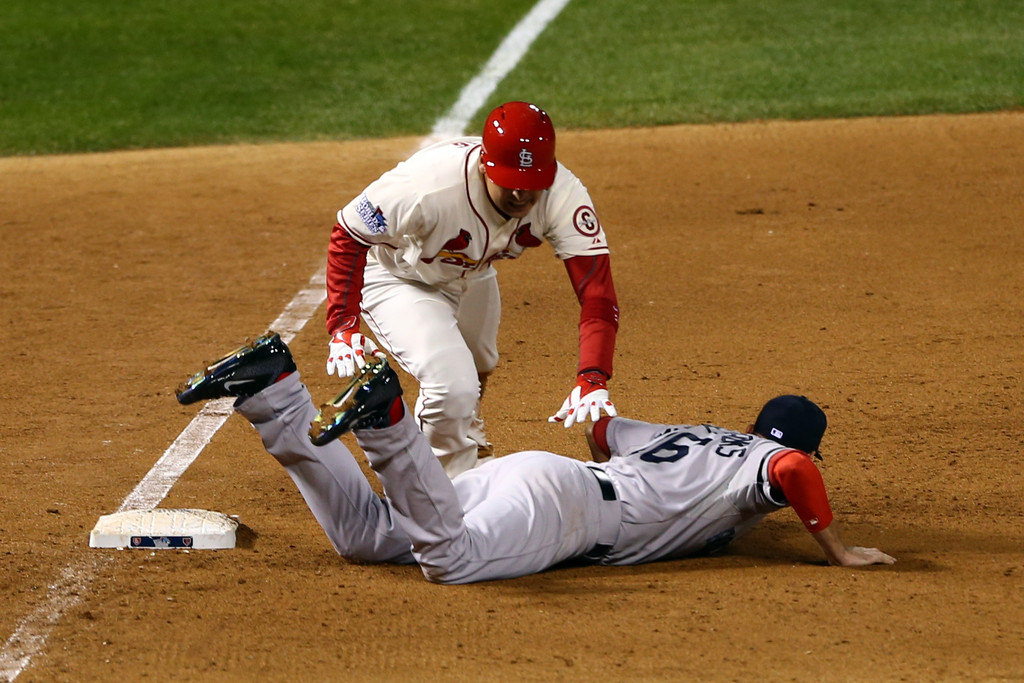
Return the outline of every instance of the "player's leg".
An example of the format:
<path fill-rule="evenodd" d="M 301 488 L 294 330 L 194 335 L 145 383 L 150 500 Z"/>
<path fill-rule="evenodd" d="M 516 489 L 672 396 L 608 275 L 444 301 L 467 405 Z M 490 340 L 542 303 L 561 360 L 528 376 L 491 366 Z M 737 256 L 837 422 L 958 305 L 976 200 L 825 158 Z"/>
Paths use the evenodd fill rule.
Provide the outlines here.
<path fill-rule="evenodd" d="M 484 277 L 472 280 L 461 298 L 456 316 L 460 330 L 472 354 L 480 385 L 480 394 L 469 429 L 468 436 L 478 445 L 478 457 L 485 458 L 493 455 L 493 446 L 487 439 L 481 408 L 487 381 L 497 364 L 498 358 L 497 339 L 501 315 L 501 302 L 496 270 L 492 269 Z"/>
<path fill-rule="evenodd" d="M 320 447 L 314 446 L 308 438 L 309 425 L 318 412 L 297 372 L 237 405 L 236 410 L 250 421 L 259 433 L 266 449 L 285 469 L 338 553 L 350 560 L 412 563 L 409 538 L 392 517 L 389 505 L 373 491 L 352 454 L 342 442 L 337 440 Z"/>
<path fill-rule="evenodd" d="M 188 404 L 196 401 L 236 396 L 235 408 L 256 427 L 266 448 L 285 468 L 338 552 L 347 558 L 366 561 L 412 562 L 409 537 L 392 521 L 389 506 L 374 493 L 358 464 L 343 443 L 336 441 L 318 449 L 308 438 L 310 423 L 317 412 L 293 362 L 288 348 L 277 335 L 266 335 L 218 361 L 183 384 L 177 392 L 179 402 Z"/>
<path fill-rule="evenodd" d="M 479 373 L 478 377 L 480 388 L 480 394 L 468 431 L 468 437 L 477 444 L 477 466 L 491 459 L 494 455 L 494 448 L 492 443 L 488 440 L 482 412 L 482 403 L 490 373 Z"/>
<path fill-rule="evenodd" d="M 564 561 L 582 555 L 594 547 L 602 530 L 604 501 L 597 481 L 580 461 L 542 452 L 517 453 L 491 462 L 449 481 L 412 419 L 407 418 L 386 429 L 356 431 L 356 435 L 413 544 L 413 552 L 427 579 L 440 583 L 464 583 L 514 577 L 538 572 Z"/>
<path fill-rule="evenodd" d="M 420 392 L 416 402 L 415 415 L 433 450 L 451 477 L 476 465 L 478 444 L 467 436 L 479 396 L 479 381 L 473 356 L 458 326 L 456 315 L 458 307 L 457 297 L 424 285 L 401 280 L 372 264 L 366 268 L 363 296 L 364 319 L 380 343 L 419 384 Z"/>

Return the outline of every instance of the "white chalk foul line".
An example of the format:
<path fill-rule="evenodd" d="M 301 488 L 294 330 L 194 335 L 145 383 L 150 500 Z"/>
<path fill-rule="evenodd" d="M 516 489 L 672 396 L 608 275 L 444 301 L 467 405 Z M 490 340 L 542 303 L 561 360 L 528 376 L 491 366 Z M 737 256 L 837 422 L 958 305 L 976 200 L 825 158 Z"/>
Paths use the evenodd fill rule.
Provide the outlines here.
<path fill-rule="evenodd" d="M 128 494 L 118 511 L 153 508 L 162 501 L 174 484 L 187 469 L 233 412 L 233 399 L 225 398 L 208 402 L 129 495 Z M 305 288 L 298 293 L 269 328 L 279 333 L 284 342 L 289 343 L 304 326 L 326 297 L 324 267 L 310 279 Z"/>
<path fill-rule="evenodd" d="M 63 569 L 58 579 L 47 588 L 47 597 L 37 608 L 19 622 L 17 627 L 5 644 L 0 656 L 0 680 L 13 681 L 28 665 L 33 657 L 43 650 L 50 633 L 61 617 L 79 603 L 100 567 L 110 562 L 109 556 L 87 555 Z"/>
<path fill-rule="evenodd" d="M 462 135 L 469 121 L 479 110 L 504 78 L 518 63 L 545 28 L 564 8 L 571 0 L 541 0 L 531 10 L 513 29 L 505 38 L 479 73 L 463 88 L 457 101 L 435 124 L 430 135 L 423 141 L 422 147 L 447 138 Z"/>
<path fill-rule="evenodd" d="M 47 597 L 27 616 L 21 619 L 0 653 L 0 681 L 12 682 L 22 673 L 36 655 L 42 652 L 51 631 L 65 613 L 78 604 L 100 568 L 110 562 L 109 556 L 89 554 L 64 569 L 57 581 L 48 587 Z M 571 0 L 541 0 L 511 31 L 476 77 L 464 87 L 457 102 L 435 125 L 430 136 L 424 139 L 423 146 L 440 138 L 461 135 L 469 121 L 494 91 L 501 80 L 515 67 L 534 41 Z M 119 511 L 152 508 L 162 501 L 174 484 L 202 451 L 233 411 L 231 398 L 208 402 L 121 504 Z M 286 343 L 294 338 L 325 299 L 325 270 L 321 268 L 268 328 L 280 333 Z"/>
<path fill-rule="evenodd" d="M 111 562 L 108 555 L 89 553 L 63 569 L 59 579 L 48 587 L 46 599 L 26 617 L 21 620 L 0 653 L 0 680 L 12 682 L 43 649 L 51 631 L 63 615 L 80 603 L 84 594 L 101 567 Z M 163 500 L 171 488 L 204 449 L 214 435 L 233 412 L 233 398 L 208 401 L 123 502 L 117 511 L 153 508 Z M 293 299 L 269 328 L 278 332 L 286 343 L 292 340 L 326 298 L 325 269 L 320 269 Z"/>

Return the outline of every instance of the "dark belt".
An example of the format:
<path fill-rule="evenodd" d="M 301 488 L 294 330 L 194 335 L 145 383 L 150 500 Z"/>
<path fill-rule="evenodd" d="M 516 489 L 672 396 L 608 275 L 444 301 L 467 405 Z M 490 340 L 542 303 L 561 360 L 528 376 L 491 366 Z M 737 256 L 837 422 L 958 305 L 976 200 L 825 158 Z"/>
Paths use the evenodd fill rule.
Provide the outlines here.
<path fill-rule="evenodd" d="M 603 501 L 612 501 L 617 500 L 617 498 L 614 487 L 609 476 L 603 470 L 587 467 L 592 473 L 598 481 L 602 494 Z"/>
<path fill-rule="evenodd" d="M 588 470 L 594 475 L 598 482 L 601 490 L 603 500 L 608 501 L 615 501 L 617 498 L 614 487 L 608 475 L 603 470 L 587 467 Z M 588 562 L 597 563 L 614 547 L 610 544 L 597 543 L 593 548 L 582 556 L 582 559 Z"/>

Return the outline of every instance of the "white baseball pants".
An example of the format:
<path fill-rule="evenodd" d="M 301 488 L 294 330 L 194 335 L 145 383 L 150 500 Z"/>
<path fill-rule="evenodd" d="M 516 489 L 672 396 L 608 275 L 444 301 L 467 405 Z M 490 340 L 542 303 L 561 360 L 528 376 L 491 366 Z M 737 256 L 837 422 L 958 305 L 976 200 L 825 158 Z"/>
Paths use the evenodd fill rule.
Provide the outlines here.
<path fill-rule="evenodd" d="M 493 371 L 498 361 L 497 338 L 501 312 L 500 295 L 494 268 L 482 278 L 462 280 L 440 288 L 396 277 L 371 260 L 365 270 L 362 304 L 364 319 L 378 341 L 419 384 L 420 390 L 413 415 L 451 478 L 477 465 L 477 448 L 487 443 L 477 414 L 481 391 L 479 376 Z"/>

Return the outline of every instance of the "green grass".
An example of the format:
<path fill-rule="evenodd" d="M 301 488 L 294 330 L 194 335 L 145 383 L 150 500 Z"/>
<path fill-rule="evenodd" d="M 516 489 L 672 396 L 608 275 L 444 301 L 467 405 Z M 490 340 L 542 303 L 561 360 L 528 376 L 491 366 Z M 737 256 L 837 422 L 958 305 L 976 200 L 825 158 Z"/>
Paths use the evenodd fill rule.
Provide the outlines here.
<path fill-rule="evenodd" d="M 108 1 L 6 0 L 0 8 L 0 154 L 31 154 L 252 141 L 335 139 L 425 134 L 507 33 L 532 5 L 533 0 L 384 0 L 369 2 L 334 0 Z M 1009 0 L 573 0 L 488 103 L 523 97 L 543 104 L 561 127 L 608 127 L 779 118 L 802 118 L 982 111 L 1017 108 L 1024 104 L 1024 1 Z"/>
<path fill-rule="evenodd" d="M 130 2 L 38 0 L 4 0 L 0 18 L 0 154 L 78 151 L 258 140 L 370 137 L 422 133 L 455 99 L 462 86 L 531 4 L 528 0 L 510 0 L 504 13 L 487 0 L 436 2 L 340 2 L 336 0 L 134 0 Z M 462 16 L 469 20 L 466 32 L 455 34 L 452 27 Z"/>
<path fill-rule="evenodd" d="M 980 111 L 1017 108 L 1024 102 L 1024 2 L 1013 0 L 718 0 L 714 2 L 636 2 L 629 0 L 605 0 L 599 3 L 580 3 L 553 28 L 562 38 L 541 42 L 503 86 L 504 91 L 526 91 L 550 69 L 560 84 L 545 101 L 563 125 L 578 127 L 640 126 L 686 122 L 737 121 L 772 118 L 794 119 Z"/>

